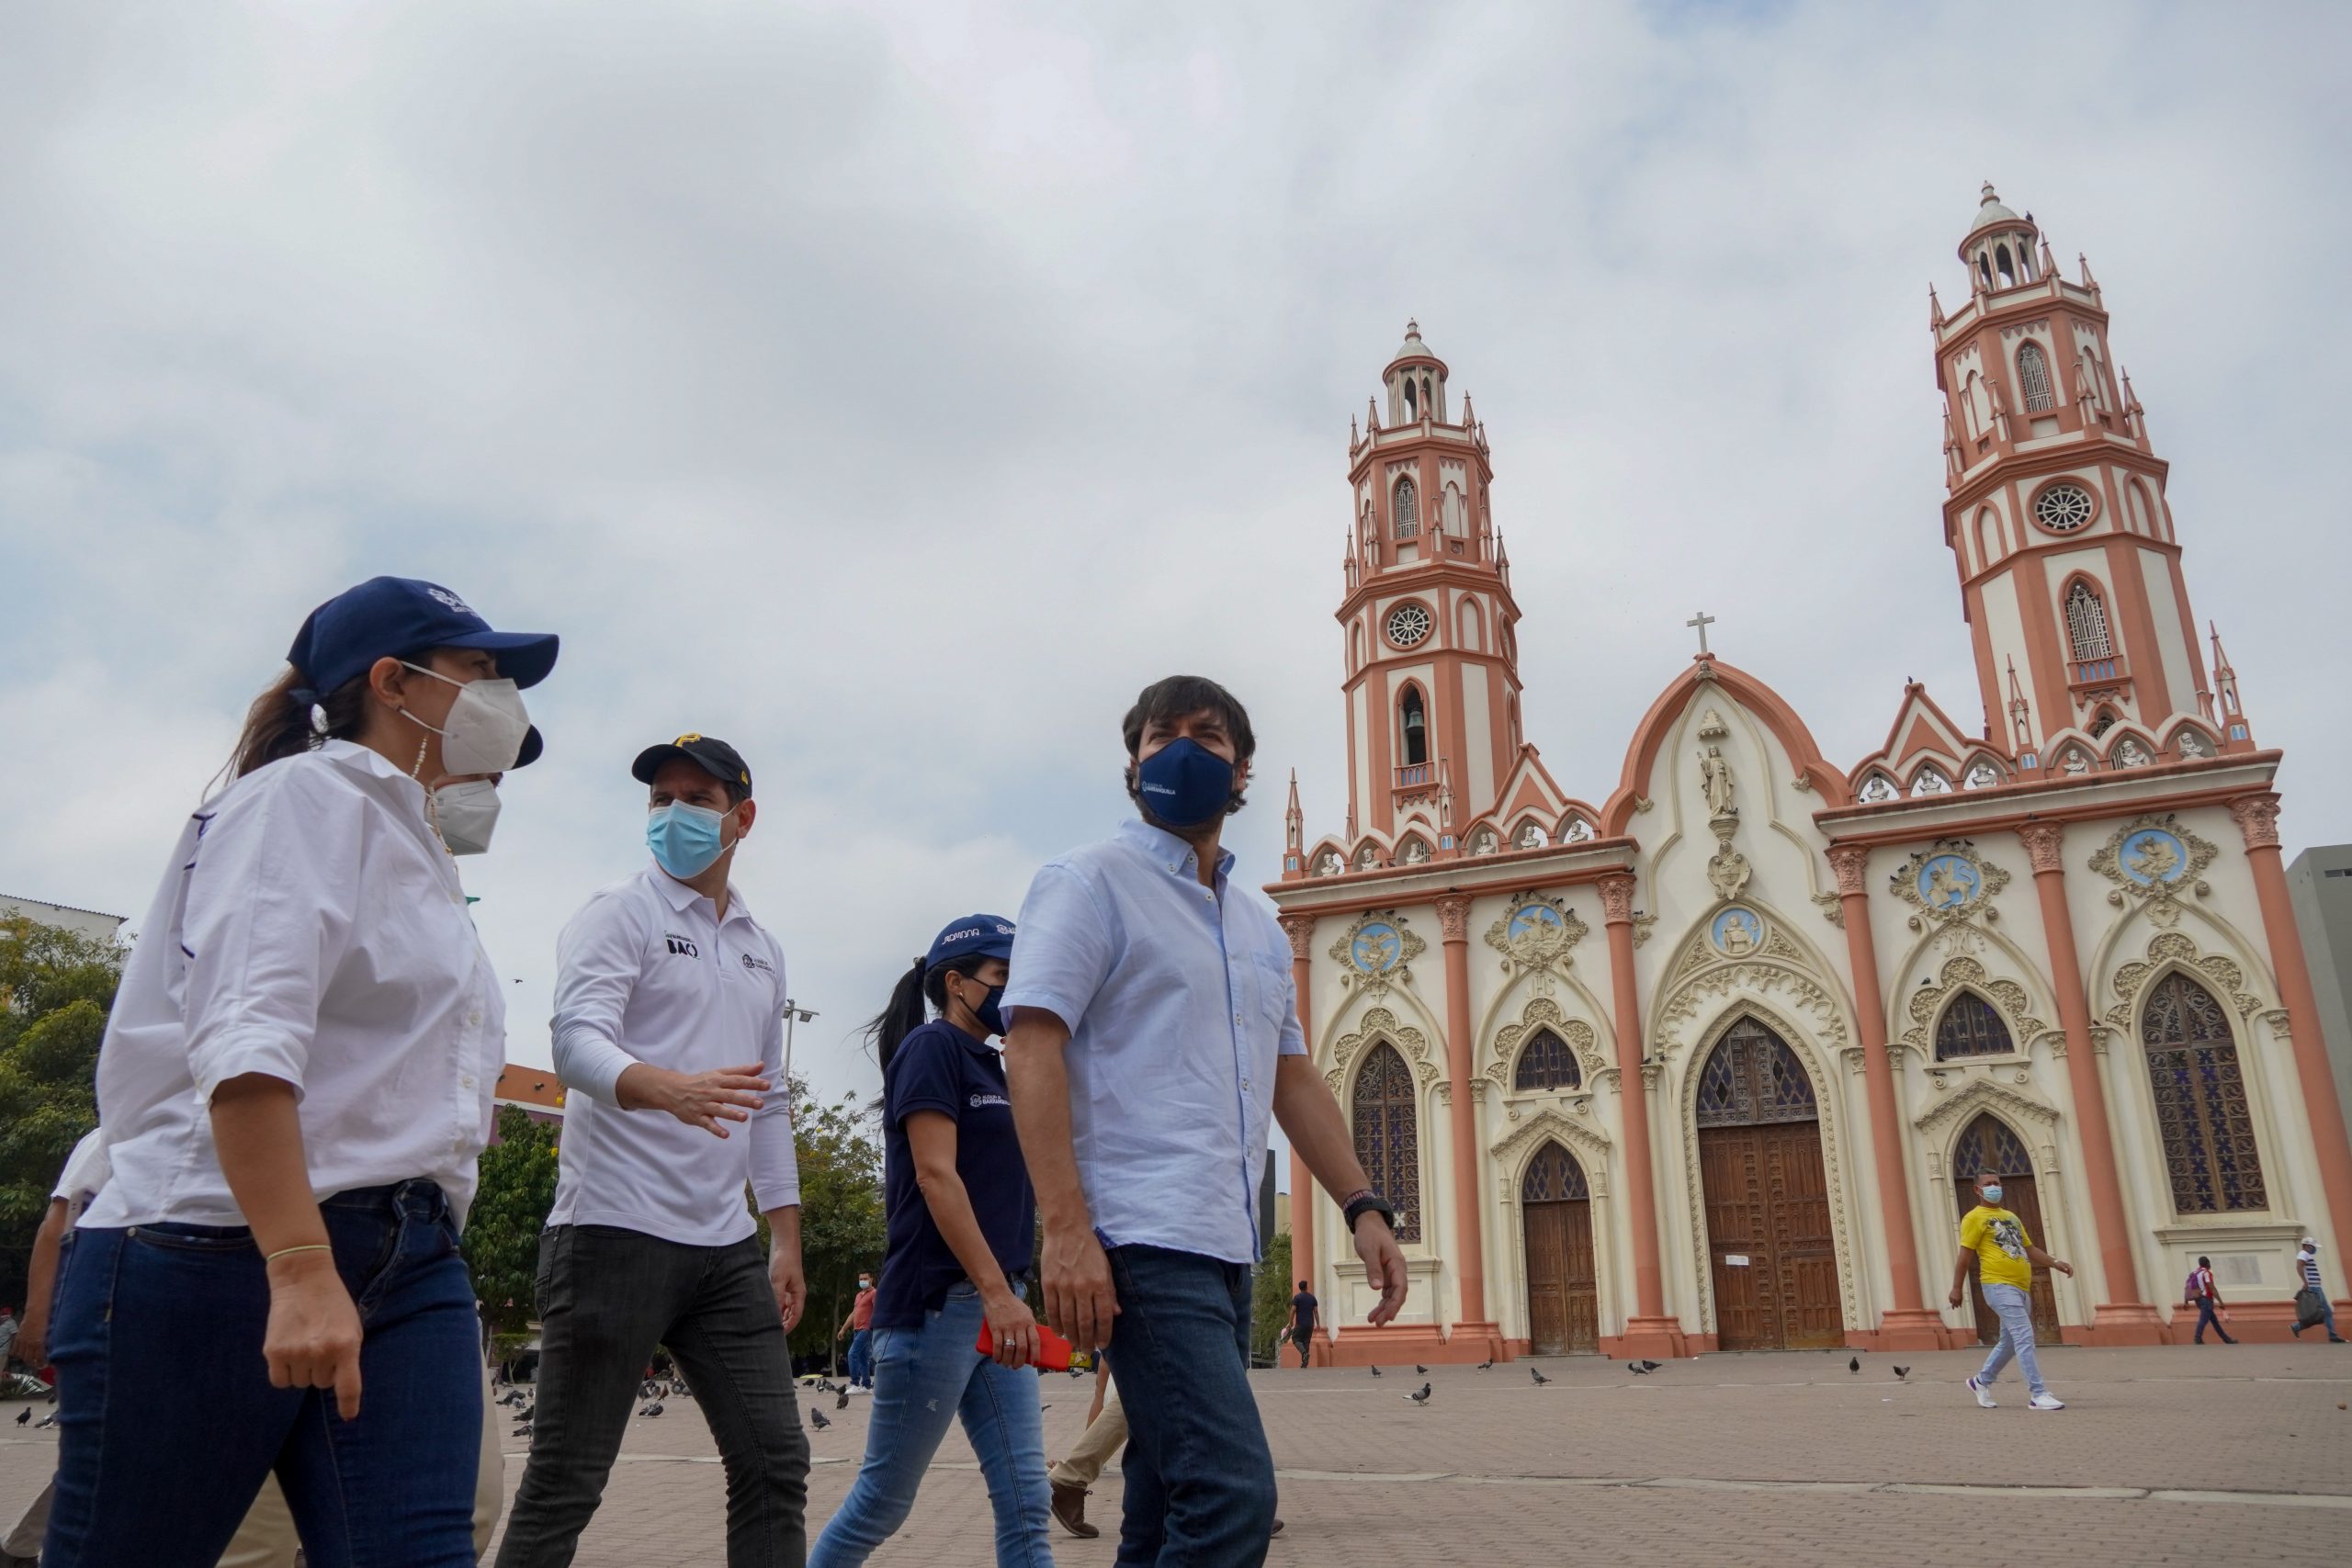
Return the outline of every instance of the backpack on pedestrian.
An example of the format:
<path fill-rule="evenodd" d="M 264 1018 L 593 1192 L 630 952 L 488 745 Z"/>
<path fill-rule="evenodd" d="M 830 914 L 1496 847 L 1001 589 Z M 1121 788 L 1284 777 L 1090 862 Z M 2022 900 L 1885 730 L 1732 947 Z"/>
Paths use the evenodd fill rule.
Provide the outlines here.
<path fill-rule="evenodd" d="M 2294 1299 L 2298 1328 L 2309 1328 L 2321 1323 L 2326 1314 L 2326 1303 L 2321 1292 L 2314 1288 L 2307 1286 L 2298 1292 Z"/>

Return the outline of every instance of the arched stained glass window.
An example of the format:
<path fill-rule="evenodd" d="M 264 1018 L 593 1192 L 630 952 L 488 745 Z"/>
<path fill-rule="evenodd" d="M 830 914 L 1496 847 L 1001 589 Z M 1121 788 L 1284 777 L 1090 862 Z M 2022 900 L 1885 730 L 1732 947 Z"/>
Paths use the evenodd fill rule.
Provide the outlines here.
<path fill-rule="evenodd" d="M 2260 1210 L 2267 1207 L 2257 1145 L 2234 1039 L 2225 1010 L 2211 992 L 2177 970 L 2155 983 L 2142 1008 L 2141 1025 L 2161 1141 L 2177 1210 L 2183 1213 Z"/>
<path fill-rule="evenodd" d="M 1699 1086 L 1696 1120 L 1700 1127 L 1818 1120 L 1818 1107 L 1810 1079 L 1788 1045 L 1762 1023 L 1744 1016 L 1727 1031 L 1710 1056 Z"/>
<path fill-rule="evenodd" d="M 1978 1115 L 1962 1135 L 1955 1147 L 1951 1167 L 1955 1179 L 1964 1185 L 1979 1173 L 1987 1170 L 2005 1176 L 2032 1176 L 2036 1174 L 2022 1140 L 2007 1123 L 1988 1112 Z"/>
<path fill-rule="evenodd" d="M 1580 1087 L 1580 1072 L 1572 1052 L 1557 1034 L 1549 1030 L 1539 1030 L 1521 1048 L 1514 1070 L 1513 1088 L 1518 1090 L 1552 1090 L 1573 1089 Z"/>
<path fill-rule="evenodd" d="M 1412 480 L 1407 478 L 1398 479 L 1393 494 L 1393 512 L 1395 536 L 1400 539 L 1415 537 L 1419 532 L 1417 490 Z"/>
<path fill-rule="evenodd" d="M 1996 1010 L 1981 997 L 1971 991 L 1962 991 L 1946 1008 L 1936 1027 L 1935 1052 L 1937 1060 L 2011 1054 L 2015 1049 L 2011 1032 Z"/>
<path fill-rule="evenodd" d="M 1394 1046 L 1383 1041 L 1372 1048 L 1356 1077 L 1351 1097 L 1354 1150 L 1377 1191 L 1386 1198 L 1396 1212 L 1396 1236 L 1401 1242 L 1419 1242 L 1420 1235 L 1416 1082 L 1411 1068 Z"/>
<path fill-rule="evenodd" d="M 1559 1144 L 1548 1142 L 1530 1164 L 1522 1180 L 1522 1201 L 1536 1202 L 1584 1200 L 1590 1197 L 1586 1177 L 1577 1162 Z"/>
<path fill-rule="evenodd" d="M 2064 609 L 2075 660 L 2109 657 L 2113 651 L 2104 603 L 2086 581 L 2077 580 L 2067 589 Z"/>
<path fill-rule="evenodd" d="M 2048 412 L 2054 406 L 2054 396 L 2046 356 L 2037 344 L 2028 342 L 2018 349 L 2018 367 L 2025 410 L 2030 412 Z"/>

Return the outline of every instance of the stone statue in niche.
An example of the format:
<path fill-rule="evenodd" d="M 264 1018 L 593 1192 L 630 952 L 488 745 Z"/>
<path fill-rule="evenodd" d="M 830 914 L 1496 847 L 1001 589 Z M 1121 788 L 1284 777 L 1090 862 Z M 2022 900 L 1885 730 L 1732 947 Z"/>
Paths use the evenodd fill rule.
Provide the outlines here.
<path fill-rule="evenodd" d="M 1589 823 L 1581 818 L 1574 818 L 1563 836 L 1564 842 L 1580 842 L 1591 840 L 1595 834 Z"/>
<path fill-rule="evenodd" d="M 1896 798 L 1897 792 L 1893 783 L 1883 774 L 1872 773 L 1865 782 L 1860 793 L 1860 802 L 1867 804 L 1874 804 Z"/>
<path fill-rule="evenodd" d="M 2080 775 L 2087 773 L 2090 770 L 2089 759 L 2078 749 L 2070 749 L 2062 765 L 2062 772 L 2070 775 Z"/>
<path fill-rule="evenodd" d="M 1702 788 L 1712 818 L 1734 815 L 1736 809 L 1733 801 L 1735 783 L 1730 766 L 1721 756 L 1719 748 L 1710 744 L 1700 757 L 1700 775 Z"/>
<path fill-rule="evenodd" d="M 1414 839 L 1408 842 L 1402 859 L 1406 864 L 1419 864 L 1426 863 L 1432 857 L 1427 843 L 1418 839 Z"/>
<path fill-rule="evenodd" d="M 1360 851 L 1357 856 L 1356 863 L 1359 869 L 1370 869 L 1376 864 L 1377 855 L 1374 846 L 1366 844 Z"/>
<path fill-rule="evenodd" d="M 2211 755 L 2210 748 L 2197 732 L 2190 730 L 2182 732 L 2177 744 L 2182 756 L 2193 758 L 2203 758 Z"/>
<path fill-rule="evenodd" d="M 1523 826 L 1515 840 L 1520 848 L 1542 848 L 1545 842 L 1544 832 L 1538 824 L 1532 821 Z"/>
<path fill-rule="evenodd" d="M 2150 755 L 2138 740 L 2127 736 L 2116 748 L 2115 760 L 2120 766 L 2135 768 L 2148 765 L 2151 760 Z"/>
<path fill-rule="evenodd" d="M 1491 829 L 1482 829 L 1470 840 L 1469 852 L 1473 856 L 1491 855 L 1496 852 L 1498 847 L 1496 836 Z"/>
<path fill-rule="evenodd" d="M 1965 775 L 1964 786 L 1971 790 L 1998 785 L 2001 781 L 1999 769 L 1989 761 L 1981 758 L 1973 763 Z"/>
<path fill-rule="evenodd" d="M 1326 876 L 1336 874 L 1340 870 L 1340 860 L 1336 851 L 1326 849 L 1315 860 L 1314 875 Z"/>
<path fill-rule="evenodd" d="M 1932 766 L 1924 766 L 1914 779 L 1911 794 L 1914 797 L 1949 794 L 1951 787 L 1942 773 Z"/>

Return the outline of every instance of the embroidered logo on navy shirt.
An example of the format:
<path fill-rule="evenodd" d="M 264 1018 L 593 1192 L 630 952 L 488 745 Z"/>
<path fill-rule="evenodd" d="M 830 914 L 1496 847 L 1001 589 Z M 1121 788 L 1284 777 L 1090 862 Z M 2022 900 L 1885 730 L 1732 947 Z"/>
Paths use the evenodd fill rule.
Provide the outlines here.
<path fill-rule="evenodd" d="M 976 1092 L 969 1096 L 969 1107 L 975 1109 L 992 1106 L 1009 1106 L 1009 1101 L 1003 1095 Z"/>
<path fill-rule="evenodd" d="M 690 958 L 699 958 L 698 947 L 691 939 L 673 933 L 664 933 L 670 954 L 686 956 Z"/>

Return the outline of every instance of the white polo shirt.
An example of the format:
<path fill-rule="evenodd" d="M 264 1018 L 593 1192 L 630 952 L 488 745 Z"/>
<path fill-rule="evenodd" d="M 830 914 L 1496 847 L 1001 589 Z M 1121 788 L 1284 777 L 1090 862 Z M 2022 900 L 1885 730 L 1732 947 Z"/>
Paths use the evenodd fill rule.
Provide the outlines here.
<path fill-rule="evenodd" d="M 277 1077 L 296 1089 L 308 1175 L 316 1196 L 423 1178 L 437 1181 L 461 1221 L 472 1199 L 504 1053 L 504 1001 L 470 917 L 453 859 L 426 821 L 424 788 L 370 749 L 334 739 L 315 750 L 270 763 L 234 782 L 195 814 L 183 830 L 124 972 L 99 1056 L 96 1089 L 112 1175 L 82 1221 L 95 1229 L 167 1222 L 236 1227 L 246 1223 L 220 1170 L 208 1111 L 218 1084 L 246 1073 Z"/>
<path fill-rule="evenodd" d="M 782 1020 L 786 989 L 782 950 L 732 888 L 723 923 L 710 900 L 650 863 L 641 874 L 594 893 L 560 937 L 552 1047 L 557 1074 L 571 1089 L 560 1142 L 559 1188 L 548 1223 L 611 1225 L 690 1245 L 724 1247 L 755 1233 L 743 1191 L 748 1180 L 762 1212 L 799 1203 L 790 1108 L 782 1072 Z M 689 1074 L 755 1062 L 775 1087 L 748 1122 L 727 1122 L 724 1140 L 661 1111 L 621 1111 L 616 1087 L 624 1069 L 639 1063 Z"/>
<path fill-rule="evenodd" d="M 110 1178 L 110 1168 L 102 1129 L 95 1129 L 77 1142 L 62 1168 L 51 1196 L 54 1200 L 63 1200 L 67 1205 L 66 1225 L 69 1229 L 77 1225 Z"/>

